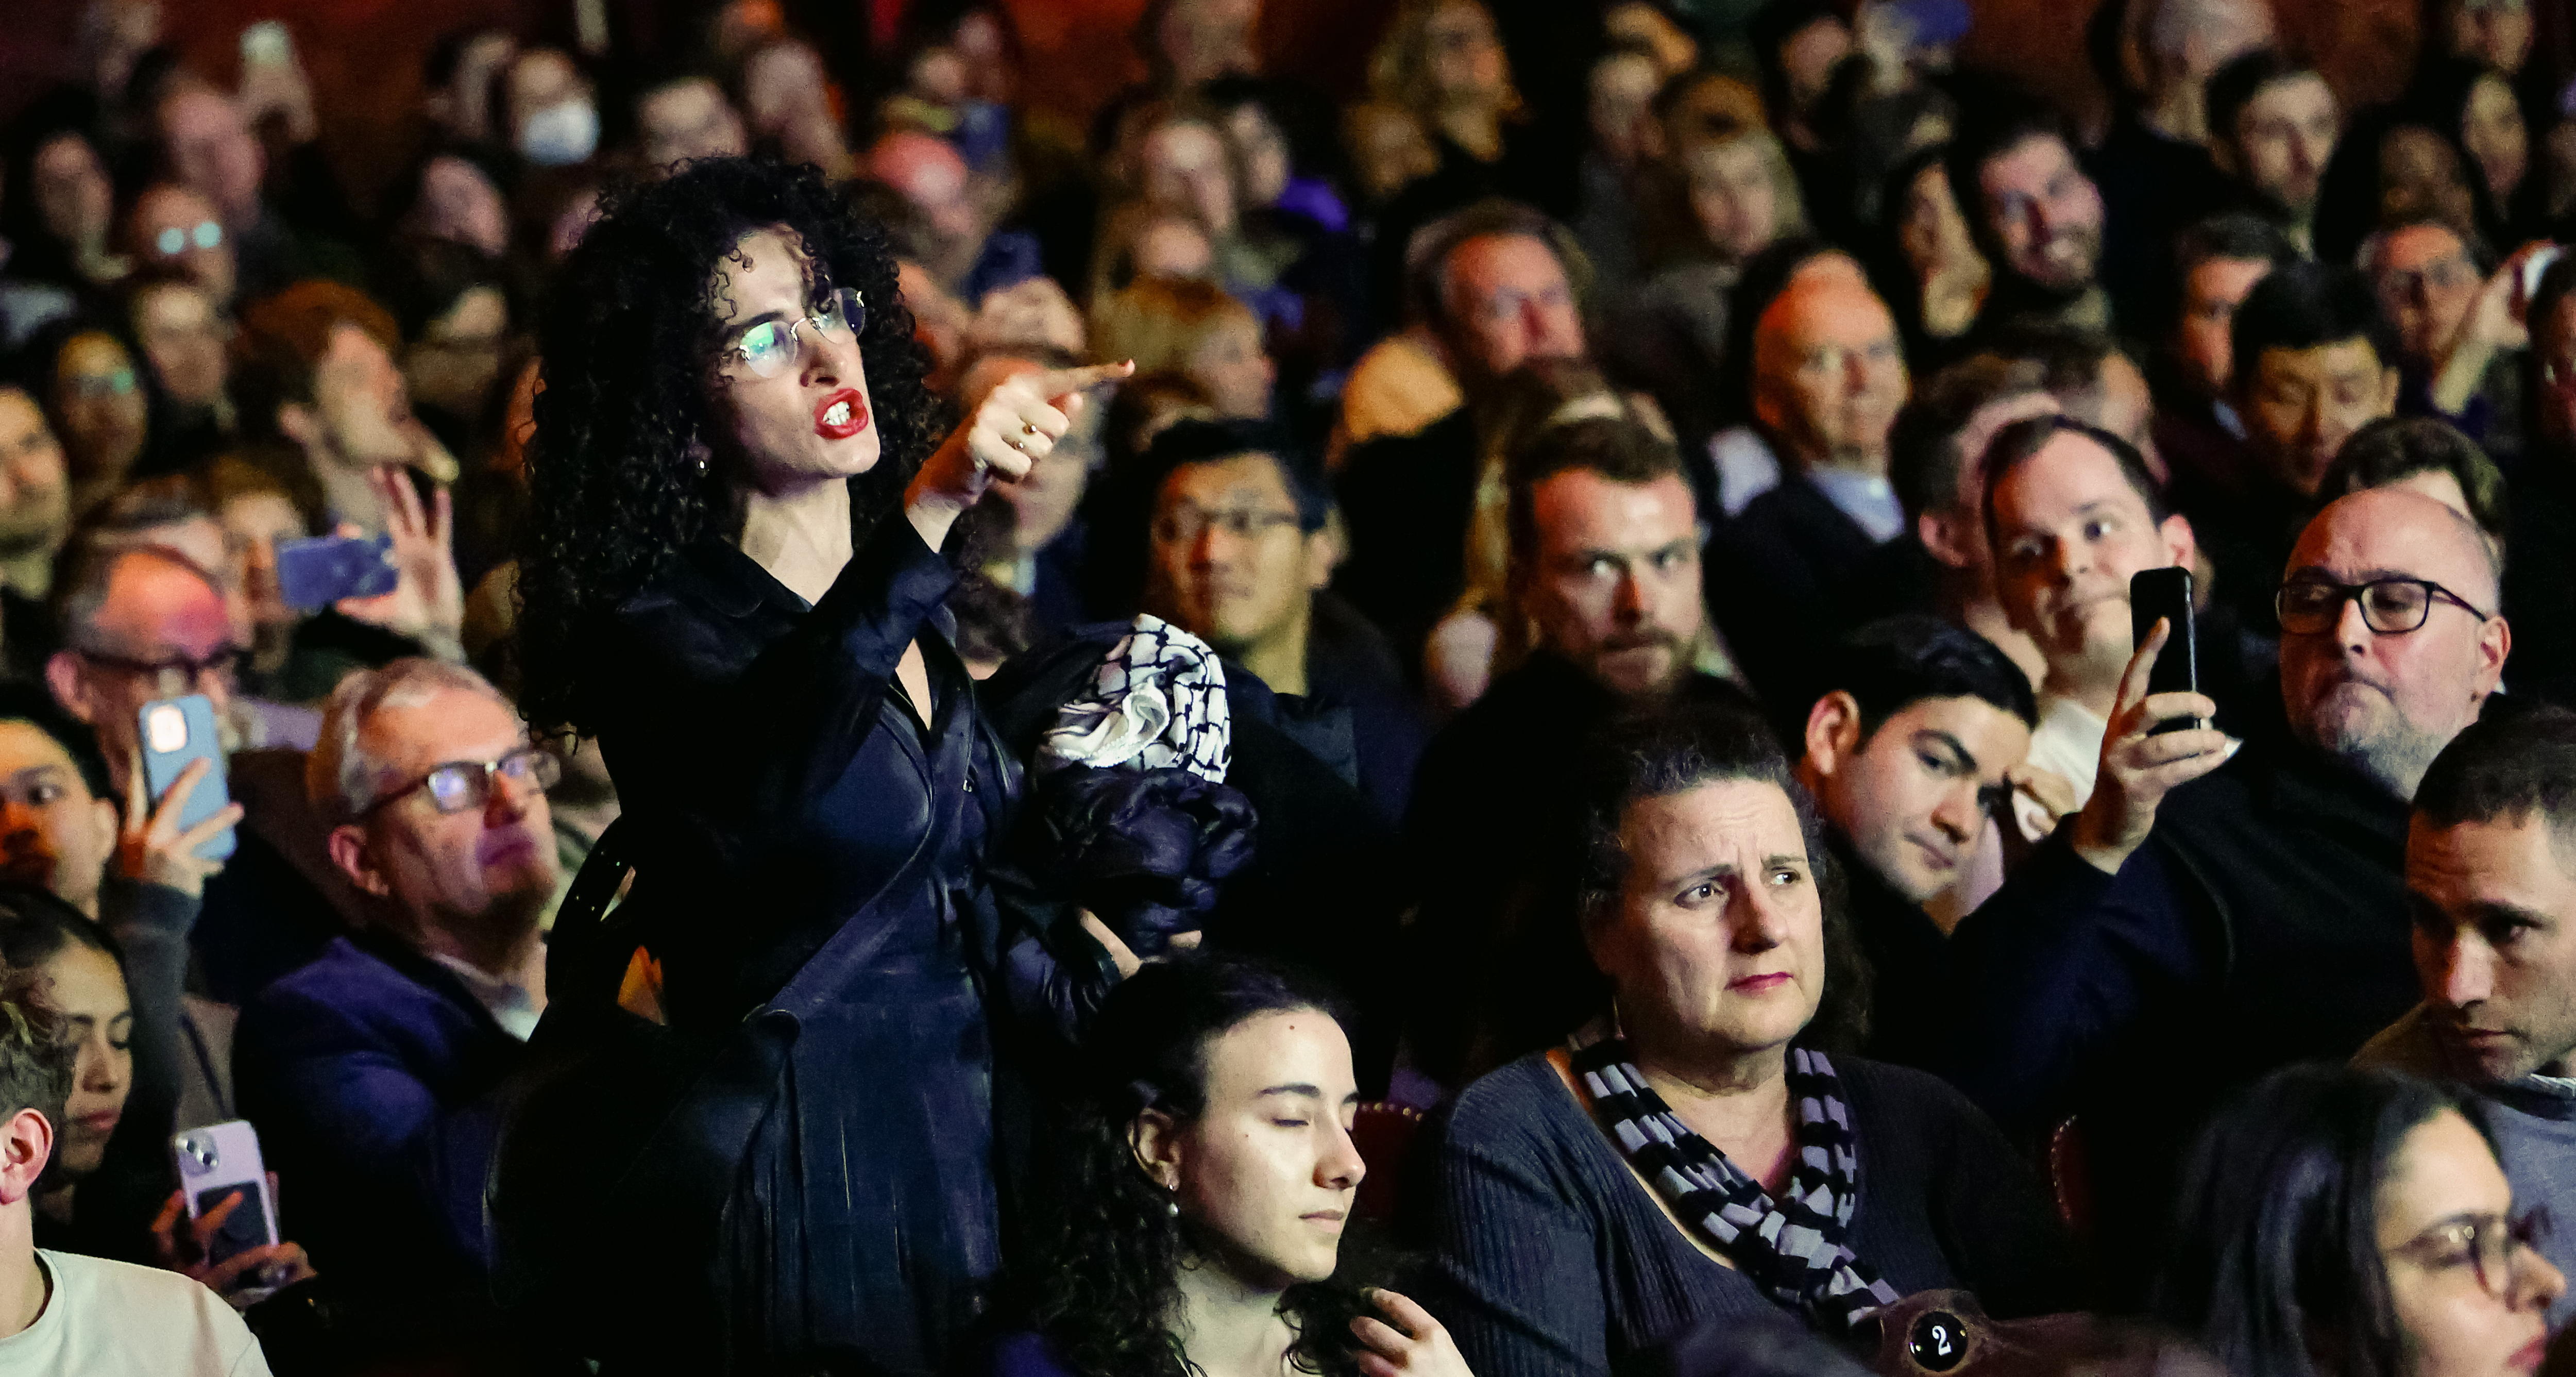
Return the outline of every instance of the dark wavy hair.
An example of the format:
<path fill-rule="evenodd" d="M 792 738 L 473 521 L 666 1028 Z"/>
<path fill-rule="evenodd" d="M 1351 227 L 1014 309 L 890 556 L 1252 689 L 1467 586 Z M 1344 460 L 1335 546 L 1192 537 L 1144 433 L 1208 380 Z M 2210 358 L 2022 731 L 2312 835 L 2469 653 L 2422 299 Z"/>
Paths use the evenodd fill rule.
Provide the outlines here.
<path fill-rule="evenodd" d="M 905 486 L 944 432 L 945 412 L 923 382 L 929 364 L 898 291 L 896 267 L 881 227 L 863 218 L 816 168 L 756 157 L 697 160 L 663 181 L 614 185 L 602 197 L 599 217 L 560 268 L 537 328 L 543 367 L 529 452 L 531 510 L 520 552 L 520 654 L 525 676 L 523 710 L 538 727 L 584 726 L 597 709 L 586 678 L 585 634 L 599 618 L 639 591 L 677 551 L 709 535 L 738 534 L 742 511 L 723 464 L 705 461 L 714 438 L 709 392 L 728 282 L 725 262 L 743 235 L 776 224 L 800 237 L 818 283 L 858 289 L 868 310 L 859 341 L 882 449 L 878 463 L 850 480 L 855 542 L 899 506 Z"/>
<path fill-rule="evenodd" d="M 1132 1132 L 1148 1108 L 1187 1122 L 1206 1111 L 1207 1050 L 1218 1037 L 1249 1020 L 1269 1013 L 1318 1010 L 1349 1028 L 1345 1007 L 1325 986 L 1285 966 L 1242 956 L 1197 953 L 1151 964 L 1120 984 L 1104 1002 L 1084 1042 L 1086 1082 L 1070 1112 L 1067 1140 L 1058 1160 L 1055 1216 L 1036 1240 L 1021 1287 L 1021 1318 L 1044 1339 L 1053 1358 L 1078 1377 L 1198 1377 L 1174 1328 L 1180 1317 L 1179 1271 L 1196 1255 L 1190 1221 L 1172 1212 L 1169 1195 L 1147 1176 L 1135 1157 Z M 1375 1311 L 1354 1279 L 1353 1250 L 1347 1243 L 1335 1278 L 1289 1287 L 1280 1308 L 1296 1334 L 1288 1356 L 1296 1371 L 1337 1376 L 1357 1372 L 1350 1321 Z"/>

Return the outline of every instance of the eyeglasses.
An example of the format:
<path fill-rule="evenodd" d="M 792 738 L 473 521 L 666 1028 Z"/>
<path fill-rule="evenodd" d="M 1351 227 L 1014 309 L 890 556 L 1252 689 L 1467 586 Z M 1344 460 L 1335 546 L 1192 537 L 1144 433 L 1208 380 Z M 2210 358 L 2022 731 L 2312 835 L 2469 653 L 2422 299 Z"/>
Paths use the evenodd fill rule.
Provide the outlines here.
<path fill-rule="evenodd" d="M 210 250 L 220 247 L 224 241 L 223 229 L 217 221 L 205 220 L 192 227 L 170 226 L 159 231 L 154 240 L 154 246 L 161 255 L 173 257 L 185 252 L 192 244 L 197 249 Z"/>
<path fill-rule="evenodd" d="M 2282 629 L 2289 634 L 2322 634 L 2332 630 L 2346 601 L 2358 601 L 2367 627 L 2378 634 L 2405 634 L 2422 628 L 2436 600 L 2450 603 L 2468 612 L 2483 624 L 2490 616 L 2437 583 L 2422 579 L 2386 578 L 2352 586 L 2320 578 L 2298 578 L 2285 583 L 2276 595 L 2276 612 Z"/>
<path fill-rule="evenodd" d="M 483 807 L 488 802 L 496 775 L 540 794 L 560 781 L 563 763 L 554 753 L 534 746 L 517 749 L 491 762 L 458 761 L 438 765 L 416 782 L 380 796 L 357 814 L 363 819 L 416 792 L 426 791 L 438 813 L 453 814 Z"/>
<path fill-rule="evenodd" d="M 733 345 L 720 353 L 719 361 L 739 358 L 750 373 L 759 378 L 776 378 L 792 369 L 803 355 L 797 332 L 810 323 L 818 336 L 844 341 L 854 339 L 864 328 L 867 314 L 859 291 L 844 287 L 826 294 L 813 315 L 789 321 L 765 321 L 746 330 Z"/>
<path fill-rule="evenodd" d="M 2412 301 L 2419 291 L 2429 288 L 2437 290 L 2458 290 L 2477 285 L 2480 279 L 2476 266 L 2465 257 L 2456 255 L 2417 270 L 2390 273 L 2381 283 L 2379 295 L 2384 303 L 2403 305 Z"/>
<path fill-rule="evenodd" d="M 138 375 L 132 367 L 121 367 L 105 373 L 70 375 L 63 378 L 64 385 L 74 396 L 87 400 L 93 400 L 132 394 L 139 385 Z"/>
<path fill-rule="evenodd" d="M 1278 527 L 1301 524 L 1301 517 L 1295 512 L 1265 511 L 1243 508 L 1212 511 L 1184 502 L 1167 514 L 1157 518 L 1153 526 L 1153 534 L 1158 541 L 1183 544 L 1195 543 L 1212 528 L 1237 539 L 1251 539 Z"/>
<path fill-rule="evenodd" d="M 2484 1291 L 2500 1300 L 2509 1299 L 2519 1291 L 2527 1255 L 2532 1257 L 2551 1232 L 2551 1216 L 2543 1207 L 2512 1221 L 2493 1213 L 2459 1216 L 2434 1225 L 2415 1238 L 2388 1251 L 2390 1256 L 2405 1258 L 2428 1270 L 2441 1271 L 2464 1266 L 2470 1268 Z"/>
<path fill-rule="evenodd" d="M 202 658 L 176 656 L 159 660 L 144 660 L 76 647 L 74 653 L 95 664 L 149 680 L 157 697 L 174 697 L 190 692 L 210 676 L 228 688 L 236 683 L 251 652 L 225 644 Z"/>

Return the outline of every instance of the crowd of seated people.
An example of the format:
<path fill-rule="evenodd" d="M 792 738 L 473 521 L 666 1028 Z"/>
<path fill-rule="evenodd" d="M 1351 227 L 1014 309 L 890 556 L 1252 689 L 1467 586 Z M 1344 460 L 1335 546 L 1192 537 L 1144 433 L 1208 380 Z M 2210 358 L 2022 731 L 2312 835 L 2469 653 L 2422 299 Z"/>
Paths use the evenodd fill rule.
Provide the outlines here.
<path fill-rule="evenodd" d="M 2260 0 L 2088 0 L 2077 19 L 2100 105 L 2062 104 L 2063 74 L 1973 66 L 2013 8 L 1964 0 L 1147 0 L 1115 96 L 1067 110 L 1042 4 L 488 6 L 423 52 L 327 53 L 293 20 L 252 25 L 222 62 L 155 0 L 75 0 L 77 42 L 0 82 L 0 1373 L 1005 1373 L 1006 1377 L 2144 1373 L 2273 1377 L 2526 1377 L 2576 1354 L 2576 334 L 2576 26 L 2536 0 L 2423 0 L 2408 61 L 2357 69 L 2325 11 Z M 401 127 L 339 131 L 325 82 L 359 60 L 419 64 Z M 1289 52 L 1344 51 L 1339 82 L 1278 67 Z"/>

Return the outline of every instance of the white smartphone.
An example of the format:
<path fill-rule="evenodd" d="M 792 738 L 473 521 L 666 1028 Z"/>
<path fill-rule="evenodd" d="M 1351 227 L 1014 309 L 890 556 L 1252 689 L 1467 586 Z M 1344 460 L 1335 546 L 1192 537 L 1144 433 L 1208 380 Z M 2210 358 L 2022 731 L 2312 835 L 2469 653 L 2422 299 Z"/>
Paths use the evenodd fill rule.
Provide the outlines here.
<path fill-rule="evenodd" d="M 287 65 L 292 59 L 291 37 L 284 22 L 272 19 L 257 22 L 245 27 L 240 36 L 241 57 L 245 64 Z"/>
<path fill-rule="evenodd" d="M 2522 266 L 2519 296 L 2522 302 L 2528 303 L 2536 294 L 2542 278 L 2550 267 L 2565 253 L 2564 246 L 2553 245 L 2531 254 Z"/>
<path fill-rule="evenodd" d="M 173 1145 L 189 1219 L 199 1219 L 237 1191 L 243 1198 L 208 1244 L 208 1262 L 218 1264 L 246 1250 L 279 1242 L 275 1212 L 255 1130 L 249 1122 L 237 1120 L 184 1131 L 174 1136 Z"/>

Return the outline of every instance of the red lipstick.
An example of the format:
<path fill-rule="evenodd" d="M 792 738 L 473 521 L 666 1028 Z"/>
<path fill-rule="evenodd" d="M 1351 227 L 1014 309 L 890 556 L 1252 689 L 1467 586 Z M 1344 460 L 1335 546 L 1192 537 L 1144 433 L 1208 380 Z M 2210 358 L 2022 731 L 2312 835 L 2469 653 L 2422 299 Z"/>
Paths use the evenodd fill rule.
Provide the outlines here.
<path fill-rule="evenodd" d="M 864 396 L 856 389 L 844 388 L 827 395 L 817 403 L 814 412 L 816 433 L 824 438 L 838 440 L 854 437 L 866 429 L 870 419 Z"/>

